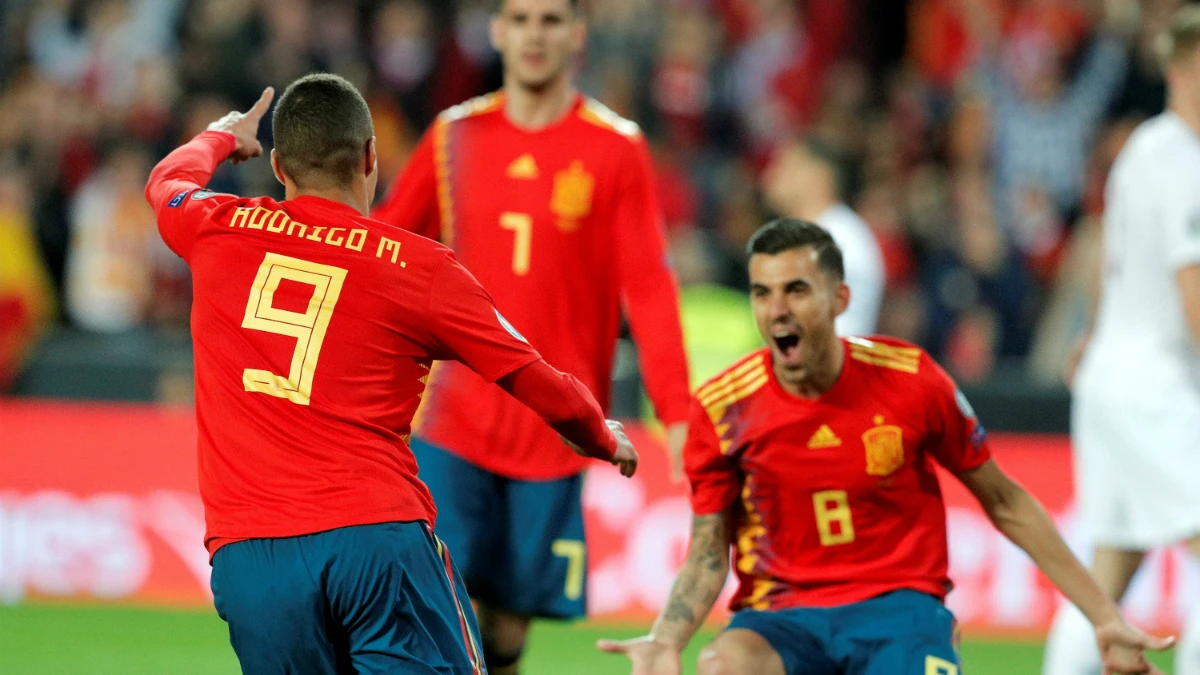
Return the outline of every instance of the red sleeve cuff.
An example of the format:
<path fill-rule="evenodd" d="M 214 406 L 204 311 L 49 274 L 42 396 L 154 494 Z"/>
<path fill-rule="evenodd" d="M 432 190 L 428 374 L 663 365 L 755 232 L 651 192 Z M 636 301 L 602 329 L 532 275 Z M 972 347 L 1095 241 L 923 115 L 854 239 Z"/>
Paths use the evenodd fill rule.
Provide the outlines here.
<path fill-rule="evenodd" d="M 220 139 L 224 141 L 227 148 L 226 156 L 231 155 L 237 148 L 237 141 L 235 136 L 229 132 L 213 130 L 206 130 L 197 135 L 195 139 L 207 138 Z"/>
<path fill-rule="evenodd" d="M 705 486 L 693 486 L 691 497 L 691 504 L 694 515 L 708 515 L 721 512 L 728 508 L 736 499 L 739 490 L 738 486 L 728 486 L 713 485 Z"/>

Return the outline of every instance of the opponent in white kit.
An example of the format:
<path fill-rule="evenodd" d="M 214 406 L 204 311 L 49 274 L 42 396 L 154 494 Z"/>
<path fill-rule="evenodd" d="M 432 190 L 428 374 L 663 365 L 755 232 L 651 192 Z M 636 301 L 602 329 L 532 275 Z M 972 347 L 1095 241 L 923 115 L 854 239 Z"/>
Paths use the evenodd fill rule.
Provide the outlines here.
<path fill-rule="evenodd" d="M 1185 542 L 1200 555 L 1200 5 L 1181 8 L 1160 40 L 1159 52 L 1168 82 L 1168 111 L 1141 124 L 1120 153 L 1108 179 L 1104 220 L 1103 275 L 1095 326 L 1074 379 L 1073 433 L 1081 512 L 1095 548 L 1094 574 L 1102 589 L 1120 599 L 1148 549 Z M 1100 673 L 1092 627 L 1077 611 L 1065 604 L 1048 639 L 1043 675 L 1079 675 Z M 1185 625 L 1176 658 L 1176 675 L 1200 675 L 1200 607 L 1198 603 Z"/>

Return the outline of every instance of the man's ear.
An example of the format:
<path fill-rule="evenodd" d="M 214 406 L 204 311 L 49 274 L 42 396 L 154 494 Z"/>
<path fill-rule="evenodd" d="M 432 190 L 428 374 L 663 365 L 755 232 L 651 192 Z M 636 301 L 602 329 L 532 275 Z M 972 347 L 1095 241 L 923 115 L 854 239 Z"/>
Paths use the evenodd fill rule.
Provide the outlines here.
<path fill-rule="evenodd" d="M 286 186 L 287 182 L 286 178 L 278 158 L 276 151 L 272 148 L 271 153 L 271 163 L 274 175 L 280 183 Z"/>
<path fill-rule="evenodd" d="M 498 52 L 502 52 L 504 46 L 502 18 L 500 13 L 498 12 L 492 15 L 489 25 L 489 35 L 491 46 Z"/>
<path fill-rule="evenodd" d="M 583 51 L 587 43 L 588 27 L 586 20 L 582 15 L 582 9 L 581 14 L 575 21 L 571 29 L 572 49 L 577 54 Z"/>
<path fill-rule="evenodd" d="M 835 316 L 839 316 L 845 312 L 848 307 L 850 301 L 851 291 L 847 283 L 841 282 L 835 292 L 834 304 Z"/>
<path fill-rule="evenodd" d="M 367 142 L 365 150 L 365 176 L 369 177 L 376 173 L 378 169 L 378 161 L 376 137 L 372 136 Z"/>

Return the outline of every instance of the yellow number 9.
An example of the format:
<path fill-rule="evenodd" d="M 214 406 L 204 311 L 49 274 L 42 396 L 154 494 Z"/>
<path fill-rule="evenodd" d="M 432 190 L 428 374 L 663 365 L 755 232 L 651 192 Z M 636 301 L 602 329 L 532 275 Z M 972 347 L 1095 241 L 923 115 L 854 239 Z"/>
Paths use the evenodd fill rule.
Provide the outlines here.
<path fill-rule="evenodd" d="M 248 299 L 242 327 L 293 337 L 297 340 L 287 376 L 278 375 L 265 370 L 245 369 L 243 373 L 244 391 L 264 393 L 302 405 L 309 405 L 316 366 L 331 317 L 341 291 L 347 270 L 268 252 L 259 268 Z M 302 313 L 277 308 L 273 304 L 274 294 L 284 279 L 313 287 L 306 311 Z"/>

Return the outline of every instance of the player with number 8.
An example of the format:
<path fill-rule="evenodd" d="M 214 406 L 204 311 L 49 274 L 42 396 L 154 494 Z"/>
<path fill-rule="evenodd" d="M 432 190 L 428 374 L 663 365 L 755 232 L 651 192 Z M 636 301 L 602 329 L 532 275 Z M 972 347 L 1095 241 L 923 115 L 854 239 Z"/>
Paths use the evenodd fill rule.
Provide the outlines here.
<path fill-rule="evenodd" d="M 680 654 L 716 601 L 729 571 L 731 546 L 738 587 L 731 604 L 733 619 L 700 656 L 700 675 L 959 675 L 955 621 L 942 602 L 949 590 L 946 517 L 934 464 L 941 465 L 967 486 L 1002 533 L 1018 545 L 1091 621 L 1109 673 L 1157 673 L 1145 661 L 1143 650 L 1167 648 L 1172 642 L 1149 637 L 1129 626 L 1066 546 L 1040 504 L 1001 471 L 989 453 L 984 432 L 967 401 L 944 371 L 923 350 L 893 338 L 837 338 L 833 322 L 849 303 L 840 250 L 826 231 L 809 222 L 785 219 L 766 224 L 748 244 L 751 303 L 766 348 L 749 355 L 696 391 L 684 455 L 692 490 L 693 528 L 690 550 L 666 606 L 648 637 L 622 642 L 602 641 L 600 649 L 628 655 L 635 675 L 680 675 Z"/>

